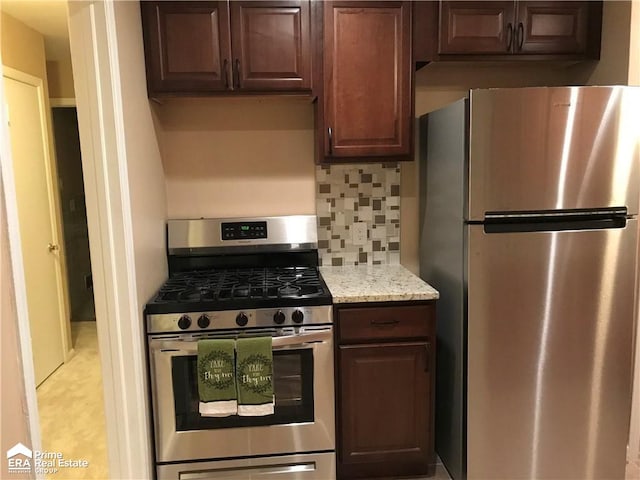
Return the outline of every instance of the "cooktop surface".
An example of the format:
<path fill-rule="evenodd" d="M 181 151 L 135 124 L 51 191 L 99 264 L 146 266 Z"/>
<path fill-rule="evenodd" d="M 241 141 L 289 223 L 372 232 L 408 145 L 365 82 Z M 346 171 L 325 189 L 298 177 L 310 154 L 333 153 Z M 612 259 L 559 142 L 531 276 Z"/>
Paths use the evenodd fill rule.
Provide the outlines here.
<path fill-rule="evenodd" d="M 330 305 L 332 300 L 328 289 L 317 268 L 313 267 L 270 267 L 266 268 L 239 268 L 190 271 L 177 273 L 168 279 L 151 301 L 147 303 L 145 313 L 150 314 L 253 308 L 299 306 Z"/>

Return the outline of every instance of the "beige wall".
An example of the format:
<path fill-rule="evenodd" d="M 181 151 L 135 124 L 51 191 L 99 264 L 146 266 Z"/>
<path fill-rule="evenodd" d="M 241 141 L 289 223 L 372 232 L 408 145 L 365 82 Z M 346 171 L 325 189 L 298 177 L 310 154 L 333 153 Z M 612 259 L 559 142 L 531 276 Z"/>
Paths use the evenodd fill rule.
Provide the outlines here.
<path fill-rule="evenodd" d="M 140 14 L 138 2 L 117 2 L 115 8 L 118 39 L 118 49 L 126 148 L 130 200 L 135 252 L 136 280 L 140 305 L 143 305 L 167 278 L 165 243 L 166 198 L 164 184 L 164 177 L 157 138 L 155 133 L 152 113 L 147 96 Z"/>
<path fill-rule="evenodd" d="M 1 354 L 0 365 L 0 392 L 1 396 L 0 405 L 0 445 L 1 459 L 0 478 L 8 478 L 6 457 L 5 452 L 19 442 L 31 447 L 27 409 L 17 328 L 18 319 L 16 309 L 12 269 L 11 263 L 3 185 L 0 181 L 0 336 L 0 350 Z M 19 478 L 27 478 L 32 477 L 25 475 L 10 475 Z"/>
<path fill-rule="evenodd" d="M 133 362 L 138 365 L 146 365 L 144 323 L 142 307 L 167 278 L 165 239 L 166 203 L 164 179 L 157 138 L 154 129 L 152 113 L 147 96 L 139 2 L 115 2 L 115 15 L 120 81 L 121 90 L 126 152 L 130 207 L 129 211 L 132 230 L 134 272 L 139 316 L 131 320 L 135 322 L 132 333 L 139 346 L 131 353 L 137 357 Z M 150 438 L 150 413 L 147 409 L 143 428 L 139 421 L 140 411 L 129 411 L 131 428 L 138 426 L 145 429 L 135 433 L 136 438 Z M 143 477 L 152 471 L 151 440 L 146 446 L 146 458 L 138 458 L 136 476 Z M 146 375 L 140 379 L 139 395 L 149 404 L 148 393 L 144 385 Z"/>
<path fill-rule="evenodd" d="M 634 0 L 632 3 L 630 36 L 628 85 L 633 85 L 640 86 L 640 0 Z"/>
<path fill-rule="evenodd" d="M 18 20 L 11 16 L 3 12 L 1 15 L 1 42 L 2 64 L 45 80 L 45 89 L 46 87 L 46 68 L 45 59 L 44 40 L 42 35 L 36 31 L 28 27 Z"/>
<path fill-rule="evenodd" d="M 167 188 L 167 208 L 169 218 L 250 216 L 296 214 L 315 214 L 315 179 L 313 127 L 313 109 L 309 99 L 243 97 L 239 98 L 172 99 L 154 107 L 157 116 L 156 129 L 160 141 Z"/>
<path fill-rule="evenodd" d="M 631 24 L 631 8 L 632 2 L 628 0 L 621 1 L 608 0 L 603 3 L 601 56 L 599 62 L 590 62 L 577 65 L 570 70 L 574 84 L 583 85 L 623 85 L 628 83 Z"/>
<path fill-rule="evenodd" d="M 47 61 L 46 65 L 50 98 L 74 98 L 75 96 L 71 59 L 70 56 L 62 60 L 52 61 Z"/>

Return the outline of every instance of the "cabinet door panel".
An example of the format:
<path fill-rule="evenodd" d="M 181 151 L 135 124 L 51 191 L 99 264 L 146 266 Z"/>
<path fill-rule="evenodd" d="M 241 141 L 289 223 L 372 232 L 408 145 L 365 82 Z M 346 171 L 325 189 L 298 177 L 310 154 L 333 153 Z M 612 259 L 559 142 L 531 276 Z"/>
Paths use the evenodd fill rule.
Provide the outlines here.
<path fill-rule="evenodd" d="M 513 24 L 514 12 L 514 1 L 477 1 L 473 2 L 461 1 L 442 1 L 440 12 L 440 46 L 439 53 L 444 54 L 504 54 L 511 52 L 514 36 Z"/>
<path fill-rule="evenodd" d="M 346 476 L 366 476 L 417 474 L 425 472 L 430 461 L 430 368 L 431 354 L 428 343 L 392 343 L 363 346 L 339 346 L 339 355 L 341 400 L 339 404 L 340 432 L 339 453 L 340 467 Z"/>
<path fill-rule="evenodd" d="M 228 88 L 229 80 L 227 76 L 230 58 L 230 45 L 228 15 L 228 5 L 224 2 L 186 2 L 161 1 L 157 2 L 141 2 L 143 25 L 145 36 L 145 53 L 147 64 L 147 78 L 149 93 L 184 92 L 202 92 L 224 90 Z"/>
<path fill-rule="evenodd" d="M 518 3 L 518 41 L 516 47 L 516 53 L 551 54 L 581 54 L 585 52 L 587 40 L 587 34 L 586 30 L 588 2 L 580 1 L 524 1 Z"/>
<path fill-rule="evenodd" d="M 329 2 L 325 4 L 324 29 L 325 152 L 329 157 L 408 156 L 411 151 L 412 107 L 411 20 L 411 5 L 407 2 Z"/>
<path fill-rule="evenodd" d="M 245 90 L 310 90 L 311 61 L 309 1 L 303 1 L 231 2 L 232 40 L 236 87 Z"/>

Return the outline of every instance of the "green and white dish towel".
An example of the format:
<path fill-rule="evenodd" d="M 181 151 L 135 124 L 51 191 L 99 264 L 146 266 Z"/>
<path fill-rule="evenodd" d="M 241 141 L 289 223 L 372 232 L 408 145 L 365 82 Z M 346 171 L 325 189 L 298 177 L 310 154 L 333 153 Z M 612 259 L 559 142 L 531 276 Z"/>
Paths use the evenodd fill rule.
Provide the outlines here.
<path fill-rule="evenodd" d="M 235 341 L 227 339 L 207 339 L 198 341 L 197 370 L 198 374 L 199 412 L 202 417 L 225 417 L 238 414 L 235 363 Z"/>
<path fill-rule="evenodd" d="M 239 338 L 236 342 L 237 357 L 236 361 L 238 396 L 238 416 L 264 416 L 274 414 L 275 399 L 273 387 L 273 370 L 272 337 L 255 337 L 253 338 Z"/>

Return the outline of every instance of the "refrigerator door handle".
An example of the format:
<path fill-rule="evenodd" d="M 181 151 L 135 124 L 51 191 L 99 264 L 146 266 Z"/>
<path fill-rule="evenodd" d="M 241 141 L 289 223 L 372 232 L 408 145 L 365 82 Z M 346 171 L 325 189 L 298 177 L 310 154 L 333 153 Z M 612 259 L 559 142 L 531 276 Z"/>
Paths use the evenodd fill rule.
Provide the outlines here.
<path fill-rule="evenodd" d="M 627 207 L 606 207 L 604 208 L 582 209 L 565 209 L 543 210 L 519 211 L 490 211 L 485 213 L 485 221 L 509 221 L 521 219 L 553 218 L 562 219 L 586 218 L 598 216 L 612 216 L 627 215 Z"/>
<path fill-rule="evenodd" d="M 487 212 L 483 221 L 485 233 L 508 233 L 577 230 L 589 230 L 619 228 L 625 228 L 628 219 L 626 207 L 612 207 L 614 208 L 540 211 L 508 212 Z"/>

